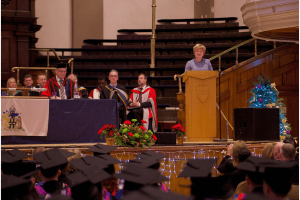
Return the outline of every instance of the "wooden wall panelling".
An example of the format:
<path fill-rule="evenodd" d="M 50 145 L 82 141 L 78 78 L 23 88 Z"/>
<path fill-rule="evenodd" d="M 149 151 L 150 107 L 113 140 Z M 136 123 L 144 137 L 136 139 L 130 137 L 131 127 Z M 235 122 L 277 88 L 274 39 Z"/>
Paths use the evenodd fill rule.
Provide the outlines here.
<path fill-rule="evenodd" d="M 2 55 L 1 62 L 1 80 L 5 80 L 5 81 L 13 75 L 11 71 L 11 66 L 16 66 L 17 56 L 16 38 L 12 31 L 1 31 L 1 57 Z M 14 76 L 15 78 L 17 77 L 15 76 Z"/>

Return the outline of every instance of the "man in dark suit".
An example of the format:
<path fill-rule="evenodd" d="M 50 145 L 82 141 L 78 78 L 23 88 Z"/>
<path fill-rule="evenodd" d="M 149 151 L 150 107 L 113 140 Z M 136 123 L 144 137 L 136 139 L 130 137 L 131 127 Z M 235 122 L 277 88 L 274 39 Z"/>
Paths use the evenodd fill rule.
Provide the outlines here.
<path fill-rule="evenodd" d="M 110 84 L 103 87 L 102 87 L 100 95 L 100 99 L 116 99 L 118 102 L 119 118 L 118 123 L 122 123 L 126 120 L 126 116 L 127 102 L 128 96 L 127 96 L 125 87 L 117 83 L 118 79 L 118 72 L 115 70 L 111 70 L 109 74 L 109 78 Z"/>

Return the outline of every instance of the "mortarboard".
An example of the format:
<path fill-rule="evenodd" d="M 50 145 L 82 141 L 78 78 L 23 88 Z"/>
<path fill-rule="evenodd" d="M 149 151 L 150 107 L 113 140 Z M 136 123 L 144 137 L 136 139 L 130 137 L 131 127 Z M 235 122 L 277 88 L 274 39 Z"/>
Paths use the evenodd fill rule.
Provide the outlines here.
<path fill-rule="evenodd" d="M 94 152 L 94 155 L 107 154 L 112 151 L 113 151 L 118 147 L 105 145 L 99 144 L 97 144 L 87 149 L 86 151 L 89 151 Z"/>
<path fill-rule="evenodd" d="M 131 162 L 127 162 L 123 164 L 123 166 L 130 167 L 130 166 L 134 166 L 144 168 L 150 168 L 159 169 L 160 165 L 159 160 L 150 158 L 146 159 L 141 159 L 137 158 L 135 159 L 129 161 Z"/>
<path fill-rule="evenodd" d="M 215 159 L 189 159 L 185 167 L 178 177 L 210 177 L 212 168 L 216 163 L 217 162 L 217 158 Z"/>
<path fill-rule="evenodd" d="M 161 191 L 159 188 L 151 186 L 145 186 L 141 188 L 139 189 L 141 190 L 133 191 L 132 191 L 123 196 L 122 195 L 122 200 L 130 200 L 134 199 L 145 200 L 186 200 L 190 199 L 189 197 L 175 194 L 170 192 L 168 193 Z"/>
<path fill-rule="evenodd" d="M 62 149 L 58 149 L 62 155 L 66 158 L 68 158 L 74 155 L 76 154 L 69 151 Z"/>
<path fill-rule="evenodd" d="M 67 68 L 68 66 L 68 64 L 62 63 L 58 63 L 56 68 Z"/>
<path fill-rule="evenodd" d="M 160 172 L 156 170 L 147 168 L 130 167 L 123 170 L 122 169 L 121 173 L 117 174 L 114 175 L 114 177 L 122 179 L 126 180 L 124 181 L 135 183 L 141 185 L 150 185 L 154 184 L 168 180 L 166 177 L 162 176 Z"/>
<path fill-rule="evenodd" d="M 101 169 L 103 169 L 109 166 L 105 163 L 102 163 L 100 158 L 99 158 L 95 156 L 88 156 L 70 161 L 70 163 L 80 170 L 84 170 L 93 168 L 95 167 Z"/>
<path fill-rule="evenodd" d="M 104 164 L 108 165 L 105 169 L 109 174 L 113 175 L 115 172 L 114 164 L 120 163 L 122 162 L 108 154 L 101 154 L 96 156 L 94 156 L 100 159 L 101 160 L 100 162 Z"/>
<path fill-rule="evenodd" d="M 165 155 L 160 153 L 156 153 L 151 151 L 148 151 L 144 152 L 140 154 L 137 154 L 134 156 L 142 159 L 146 159 L 150 158 L 160 160 L 158 159 L 162 159 L 168 156 Z"/>
<path fill-rule="evenodd" d="M 30 157 L 25 153 L 17 149 L 13 149 L 15 150 L 6 151 L 2 150 L 1 153 L 1 162 L 4 163 L 10 163 L 20 161 L 23 159 Z"/>
<path fill-rule="evenodd" d="M 1 174 L 1 198 L 7 200 L 11 199 L 15 200 L 16 199 L 18 194 L 22 193 L 26 193 L 31 189 L 29 188 L 33 187 L 31 180 L 17 177 L 16 176 L 3 174 L 2 176 Z"/>
<path fill-rule="evenodd" d="M 61 165 L 68 163 L 67 157 L 66 159 L 58 148 L 54 148 L 37 154 L 34 154 L 33 157 L 36 161 L 38 164 L 39 162 L 41 167 L 44 171 L 45 170 L 55 167 L 59 167 Z"/>

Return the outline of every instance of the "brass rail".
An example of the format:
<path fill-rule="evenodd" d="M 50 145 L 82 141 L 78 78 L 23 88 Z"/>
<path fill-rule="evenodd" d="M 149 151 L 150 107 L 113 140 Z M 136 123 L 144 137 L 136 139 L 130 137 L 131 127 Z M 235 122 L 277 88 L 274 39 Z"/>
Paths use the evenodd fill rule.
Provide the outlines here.
<path fill-rule="evenodd" d="M 19 73 L 20 69 L 24 69 L 37 70 L 45 70 L 46 76 L 47 78 L 47 71 L 50 70 L 54 70 L 57 68 L 43 67 L 14 67 L 10 70 L 12 70 L 12 72 L 16 72 L 14 71 L 17 70 L 17 85 L 18 85 L 20 84 L 19 79 L 20 81 Z"/>
<path fill-rule="evenodd" d="M 64 59 L 60 58 L 55 50 L 56 49 L 30 49 L 28 50 L 37 51 L 46 51 L 47 53 L 47 67 L 50 67 L 50 51 L 52 51 L 57 59 L 61 62 L 63 61 L 67 61 L 67 62 L 69 65 L 71 69 L 71 73 L 73 74 L 73 66 L 74 58 L 66 58 Z"/>
<path fill-rule="evenodd" d="M 221 56 L 224 55 L 224 54 L 236 49 L 236 64 L 238 64 L 238 49 L 239 47 L 244 45 L 253 41 L 255 41 L 255 50 L 254 55 L 256 58 L 257 54 L 257 40 L 256 38 L 252 38 L 252 39 L 247 40 L 243 42 L 228 49 L 208 59 L 211 61 L 217 58 L 219 58 L 219 70 L 221 70 L 221 64 L 220 59 L 221 61 Z M 177 74 L 174 75 L 174 79 L 175 81 L 180 78 L 179 83 L 179 92 L 181 91 L 182 93 L 181 79 L 184 75 L 184 73 L 179 75 Z M 276 44 L 274 41 L 274 46 L 273 44 L 274 49 L 276 48 Z"/>
<path fill-rule="evenodd" d="M 155 33 L 155 20 L 156 0 L 153 0 L 152 3 L 152 29 L 151 46 L 151 63 L 150 68 L 155 68 L 155 38 L 156 40 Z M 155 76 L 155 72 L 153 71 L 151 71 L 150 74 L 151 77 Z"/>

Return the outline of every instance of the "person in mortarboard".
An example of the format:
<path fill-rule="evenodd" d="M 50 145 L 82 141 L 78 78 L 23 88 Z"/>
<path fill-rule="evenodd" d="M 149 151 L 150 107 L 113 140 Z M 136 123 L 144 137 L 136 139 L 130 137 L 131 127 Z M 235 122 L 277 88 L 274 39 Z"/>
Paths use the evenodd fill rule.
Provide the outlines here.
<path fill-rule="evenodd" d="M 102 194 L 104 199 L 110 199 L 110 195 L 107 191 L 102 189 L 102 181 L 111 177 L 111 175 L 104 170 L 108 166 L 100 161 L 101 159 L 95 156 L 87 156 L 82 158 L 70 161 L 74 166 L 78 168 L 78 171 L 69 175 L 68 178 L 73 182 L 71 186 L 72 188 L 72 196 L 74 199 L 93 199 L 98 196 L 99 193 Z"/>
<path fill-rule="evenodd" d="M 147 81 L 147 78 L 145 74 L 140 74 L 138 77 L 138 84 L 139 86 L 135 88 L 131 91 L 130 99 L 129 100 L 129 110 L 128 117 L 130 120 L 133 119 L 137 119 L 137 122 L 144 126 L 146 130 L 150 129 L 154 132 L 156 132 L 158 128 L 157 115 L 156 93 L 154 89 L 151 87 L 146 85 Z M 141 123 L 141 120 L 145 121 L 143 122 L 145 123 Z"/>
<path fill-rule="evenodd" d="M 99 144 L 97 144 L 87 149 L 86 151 L 90 151 L 93 152 L 94 156 L 101 160 L 100 162 L 107 165 L 107 167 L 103 169 L 113 177 L 110 177 L 102 181 L 103 189 L 104 192 L 109 192 L 109 195 L 112 197 L 110 198 L 115 198 L 116 195 L 119 189 L 119 185 L 118 184 L 119 180 L 115 177 L 112 176 L 115 174 L 115 171 L 114 164 L 120 163 L 120 161 L 108 154 L 113 151 L 118 147 Z"/>
<path fill-rule="evenodd" d="M 233 197 L 234 193 L 234 188 L 230 180 L 233 175 L 227 175 L 215 177 L 212 177 L 211 174 L 212 167 L 216 164 L 217 160 L 215 159 L 189 159 L 186 166 L 183 170 L 178 177 L 190 177 L 192 184 L 191 189 L 191 193 L 196 200 L 213 199 L 227 199 Z"/>
<path fill-rule="evenodd" d="M 7 176 L 2 176 L 2 186 L 4 186 L 4 192 L 2 189 L 2 199 L 9 199 L 9 196 L 15 196 L 16 193 L 16 199 L 29 199 L 33 200 L 40 199 L 40 197 L 36 191 L 34 186 L 35 182 L 33 175 L 37 173 L 36 166 L 36 162 L 27 160 L 21 160 L 29 157 L 27 154 L 19 150 L 15 149 L 10 151 L 1 151 L 2 160 L 1 158 L 2 166 L 2 173 Z"/>
<path fill-rule="evenodd" d="M 52 99 L 72 99 L 74 94 L 74 82 L 71 80 L 66 78 L 67 68 L 67 64 L 59 63 L 57 66 L 56 72 L 56 76 L 51 78 L 48 80 L 47 81 L 44 87 L 45 88 L 48 90 L 41 93 L 41 96 L 46 96 L 51 98 Z M 56 93 L 54 96 L 53 93 L 56 92 Z"/>
<path fill-rule="evenodd" d="M 118 73 L 116 70 L 112 70 L 109 72 L 109 76 L 110 84 L 105 86 L 101 88 L 100 99 L 116 99 L 118 103 L 119 117 L 118 124 L 119 124 L 123 123 L 126 119 L 127 103 L 128 96 L 126 92 L 126 88 L 123 86 L 117 83 L 118 79 Z"/>
<path fill-rule="evenodd" d="M 237 167 L 238 169 L 246 172 L 246 178 L 245 178 L 247 186 L 248 191 L 247 193 L 263 196 L 263 186 L 262 188 L 263 182 L 263 174 L 259 169 L 259 165 L 264 164 L 271 163 L 270 159 L 266 158 L 262 158 L 258 157 L 250 156 L 242 163 Z M 240 194 L 237 194 L 237 199 L 243 199 L 247 196 L 245 192 L 243 193 L 236 192 Z"/>
<path fill-rule="evenodd" d="M 60 194 L 70 196 L 71 192 L 67 184 L 63 183 L 62 184 L 58 181 L 58 177 L 61 175 L 60 166 L 65 164 L 68 163 L 67 158 L 63 155 L 59 149 L 54 148 L 37 154 L 34 154 L 33 157 L 36 162 L 40 163 L 40 169 L 39 174 L 43 182 L 44 182 L 42 186 L 38 185 L 36 185 L 36 189 L 38 193 L 42 195 L 46 198 L 52 197 L 55 194 Z"/>
<path fill-rule="evenodd" d="M 155 186 L 159 189 L 158 185 L 156 184 L 167 180 L 168 180 L 166 177 L 162 176 L 160 172 L 156 170 L 148 168 L 141 168 L 140 166 L 136 165 L 127 165 L 126 169 L 122 170 L 121 173 L 115 174 L 114 176 L 118 178 L 123 179 L 125 180 L 123 189 L 122 194 L 122 195 L 126 195 L 129 191 L 137 190 L 142 187 L 146 185 L 150 185 Z"/>

